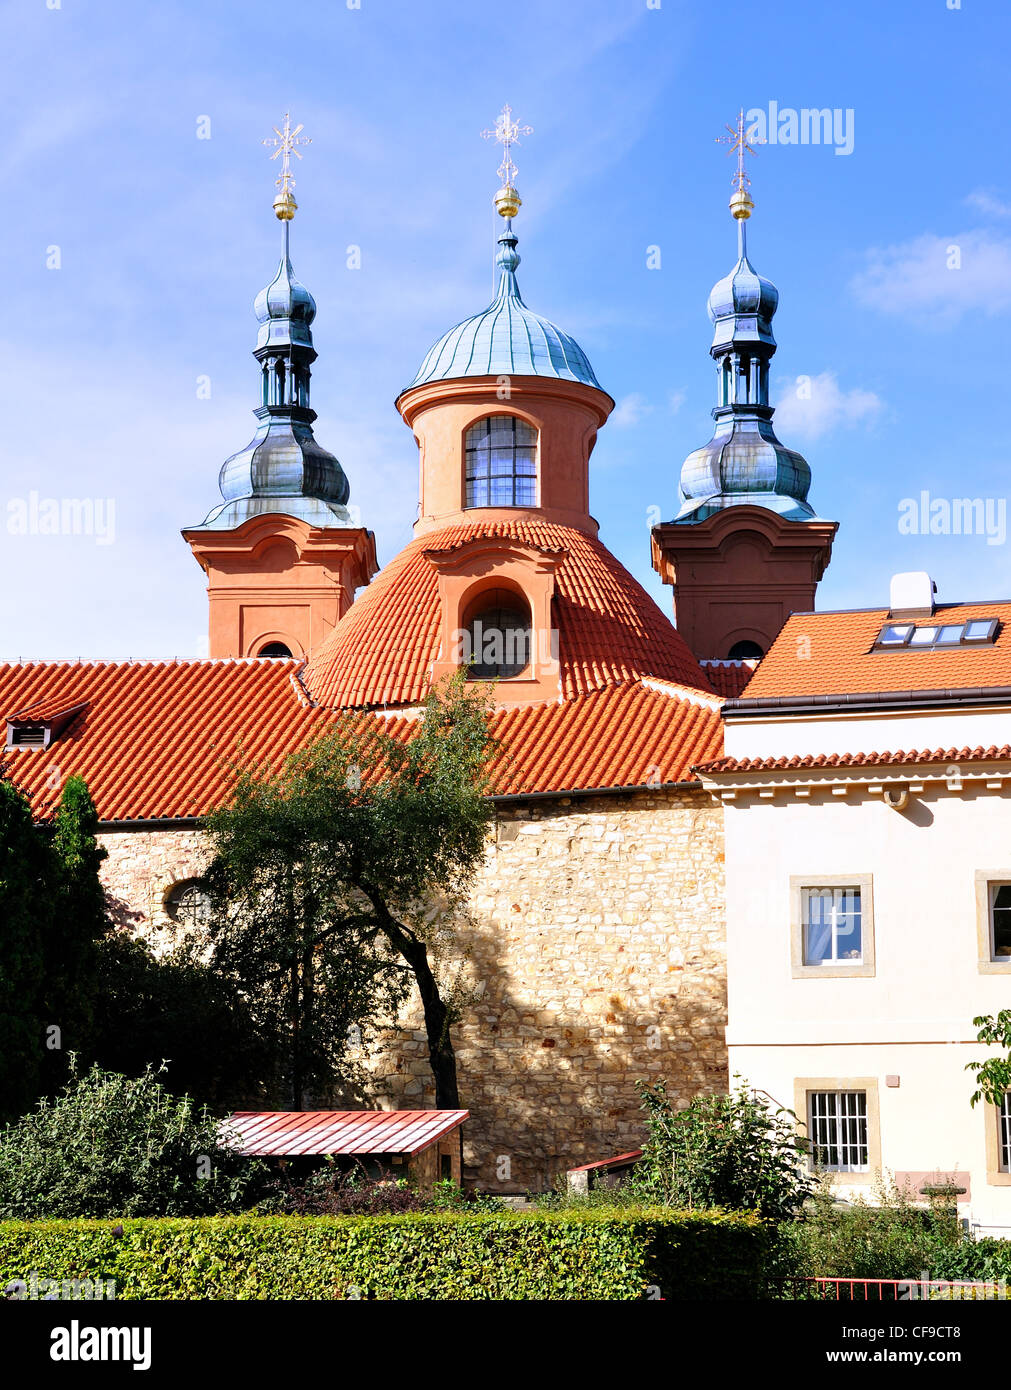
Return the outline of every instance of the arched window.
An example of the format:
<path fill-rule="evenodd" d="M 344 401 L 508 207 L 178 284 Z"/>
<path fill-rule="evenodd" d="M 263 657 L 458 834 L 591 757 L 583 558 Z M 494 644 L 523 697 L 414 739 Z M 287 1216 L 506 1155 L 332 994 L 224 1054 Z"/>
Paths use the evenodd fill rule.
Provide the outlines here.
<path fill-rule="evenodd" d="M 169 891 L 165 899 L 165 907 L 170 919 L 187 928 L 198 927 L 209 920 L 211 904 L 210 895 L 200 881 L 191 879 L 177 883 Z"/>
<path fill-rule="evenodd" d="M 536 430 L 525 421 L 514 417 L 496 415 L 482 419 L 466 431 L 465 445 L 466 507 L 528 507 L 536 505 Z"/>
<path fill-rule="evenodd" d="M 259 657 L 289 658 L 293 655 L 288 646 L 282 642 L 278 641 L 271 641 L 264 645 L 258 653 Z"/>
<path fill-rule="evenodd" d="M 745 639 L 737 642 L 732 646 L 728 654 L 728 660 L 748 660 L 761 658 L 764 654 L 760 646 L 753 641 Z"/>
<path fill-rule="evenodd" d="M 462 654 L 464 660 L 471 662 L 467 675 L 468 680 L 512 679 L 523 673 L 530 664 L 531 624 L 529 611 L 523 599 L 513 591 L 496 589 L 484 593 L 471 613 L 466 625 L 466 640 Z"/>

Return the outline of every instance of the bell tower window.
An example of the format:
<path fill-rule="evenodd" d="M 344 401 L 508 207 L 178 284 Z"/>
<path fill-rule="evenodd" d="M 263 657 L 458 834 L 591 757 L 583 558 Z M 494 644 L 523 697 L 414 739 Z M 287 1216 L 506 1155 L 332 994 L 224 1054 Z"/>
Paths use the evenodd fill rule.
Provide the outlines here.
<path fill-rule="evenodd" d="M 480 420 L 466 431 L 465 442 L 466 507 L 532 507 L 536 505 L 536 458 L 537 432 L 530 424 L 519 418 L 496 415 Z"/>

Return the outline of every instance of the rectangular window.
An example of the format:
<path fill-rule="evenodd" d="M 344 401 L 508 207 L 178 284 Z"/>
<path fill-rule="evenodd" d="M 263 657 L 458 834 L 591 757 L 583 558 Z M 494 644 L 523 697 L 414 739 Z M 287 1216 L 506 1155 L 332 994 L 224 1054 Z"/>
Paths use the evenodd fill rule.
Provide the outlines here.
<path fill-rule="evenodd" d="M 862 936 L 861 888 L 855 885 L 835 887 L 805 887 L 802 891 L 803 966 L 832 966 L 863 963 Z"/>
<path fill-rule="evenodd" d="M 1011 1092 L 1005 1092 L 998 1113 L 1000 1170 L 1011 1174 Z"/>
<path fill-rule="evenodd" d="M 813 1091 L 808 1094 L 808 1136 L 812 1146 L 811 1155 L 813 1164 L 831 1171 L 846 1172 L 868 1171 L 869 1165 L 869 1145 L 867 1095 L 866 1091 Z"/>
<path fill-rule="evenodd" d="M 987 883 L 987 891 L 990 902 L 990 959 L 1011 965 L 1011 883 Z"/>

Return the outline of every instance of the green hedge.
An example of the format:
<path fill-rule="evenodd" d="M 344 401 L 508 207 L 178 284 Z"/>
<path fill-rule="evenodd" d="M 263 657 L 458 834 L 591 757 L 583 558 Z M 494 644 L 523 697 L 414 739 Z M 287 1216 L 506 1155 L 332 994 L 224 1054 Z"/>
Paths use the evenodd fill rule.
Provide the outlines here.
<path fill-rule="evenodd" d="M 417 1214 L 377 1217 L 237 1217 L 125 1220 L 119 1236 L 109 1221 L 0 1222 L 0 1287 L 35 1272 L 40 1280 L 114 1280 L 120 1299 L 458 1299 L 729 1299 L 767 1296 L 767 1273 L 777 1261 L 780 1240 L 774 1227 L 752 1214 L 632 1209 L 553 1213 Z"/>

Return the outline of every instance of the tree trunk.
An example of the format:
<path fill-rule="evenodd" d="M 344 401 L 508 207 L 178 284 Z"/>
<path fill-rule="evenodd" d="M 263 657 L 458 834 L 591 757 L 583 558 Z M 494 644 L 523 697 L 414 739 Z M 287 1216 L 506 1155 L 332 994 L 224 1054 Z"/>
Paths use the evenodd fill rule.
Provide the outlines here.
<path fill-rule="evenodd" d="M 417 983 L 423 1004 L 429 1055 L 435 1084 L 435 1103 L 437 1109 L 460 1109 L 455 1053 L 450 1033 L 449 1009 L 441 998 L 436 978 L 431 968 L 425 943 L 403 928 L 382 908 L 376 904 L 385 934 L 410 967 Z"/>

